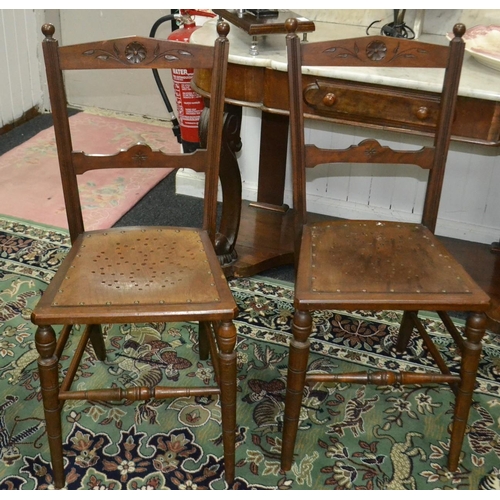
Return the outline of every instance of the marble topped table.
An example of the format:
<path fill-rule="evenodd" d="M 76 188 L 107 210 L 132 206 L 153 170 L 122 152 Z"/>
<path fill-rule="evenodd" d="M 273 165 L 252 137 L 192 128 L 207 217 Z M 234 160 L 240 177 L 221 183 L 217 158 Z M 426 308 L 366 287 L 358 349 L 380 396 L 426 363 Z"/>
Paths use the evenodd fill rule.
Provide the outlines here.
<path fill-rule="evenodd" d="M 288 93 L 286 71 L 285 35 L 274 34 L 258 37 L 258 55 L 249 55 L 252 37 L 233 24 L 229 34 L 230 48 L 226 101 L 228 105 L 228 130 L 221 169 L 225 205 L 229 206 L 221 228 L 224 235 L 219 243 L 218 253 L 222 255 L 227 275 L 248 276 L 274 266 L 293 263 L 291 240 L 291 212 L 283 203 L 288 132 Z M 452 132 L 452 140 L 496 147 L 500 145 L 500 73 L 483 65 L 466 53 L 460 81 L 456 120 Z M 439 92 L 443 70 L 435 69 L 410 70 L 371 68 L 310 68 L 303 70 L 310 78 L 306 85 L 319 77 L 337 86 L 343 85 L 358 89 L 360 96 L 380 93 L 380 100 L 396 92 L 399 98 L 418 103 L 421 99 L 424 107 L 432 105 L 433 93 Z M 241 145 L 239 138 L 242 105 L 262 110 L 257 203 L 241 202 L 241 182 L 236 155 Z M 340 117 L 328 109 L 313 109 L 305 105 L 305 113 L 309 118 L 406 133 L 426 135 L 429 131 L 429 124 L 419 123 L 420 118 L 413 115 Z M 367 35 L 364 27 L 315 21 L 315 31 L 307 34 L 308 42 L 350 38 Z M 216 31 L 214 18 L 192 34 L 191 43 L 212 45 Z M 209 97 L 210 75 L 202 72 L 195 72 L 192 85 L 201 94 Z M 442 44 L 449 43 L 445 36 L 422 34 L 419 41 Z"/>
<path fill-rule="evenodd" d="M 432 92 L 440 91 L 440 82 L 439 70 L 431 69 L 402 71 L 397 69 L 365 68 L 318 68 L 310 67 L 305 72 L 313 75 L 374 84 L 387 85 Z M 229 63 L 247 66 L 267 68 L 283 72 L 287 71 L 284 35 L 269 35 L 259 37 L 259 54 L 255 56 L 248 54 L 253 38 L 235 26 L 231 26 L 231 30 L 229 34 L 230 46 Z M 459 95 L 486 100 L 500 101 L 500 73 L 478 62 L 470 54 L 466 53 L 460 82 Z M 366 35 L 366 28 L 358 26 L 330 23 L 315 21 L 315 31 L 307 34 L 307 40 L 312 42 L 317 41 L 350 38 Z M 216 32 L 215 28 L 217 20 L 213 19 L 192 34 L 191 42 L 211 46 Z M 440 44 L 447 44 L 448 40 L 443 36 L 422 34 L 418 41 Z"/>

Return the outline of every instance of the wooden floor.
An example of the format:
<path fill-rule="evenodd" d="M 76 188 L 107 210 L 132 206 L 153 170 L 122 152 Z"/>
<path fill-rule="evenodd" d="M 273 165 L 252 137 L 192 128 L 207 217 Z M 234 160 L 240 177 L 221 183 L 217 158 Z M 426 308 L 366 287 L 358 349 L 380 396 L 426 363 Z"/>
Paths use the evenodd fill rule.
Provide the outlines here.
<path fill-rule="evenodd" d="M 254 207 L 247 202 L 243 202 L 240 228 L 236 248 L 239 259 L 232 269 L 233 276 L 249 276 L 277 266 L 293 263 L 292 244 L 292 211 L 282 213 Z M 500 251 L 492 251 L 492 246 L 488 245 L 449 238 L 440 237 L 447 248 L 464 267 L 473 278 L 490 296 L 492 300 L 492 307 L 488 314 L 491 320 L 489 328 L 500 334 Z M 324 215 L 311 214 L 310 218 L 315 220 L 326 219 Z"/>

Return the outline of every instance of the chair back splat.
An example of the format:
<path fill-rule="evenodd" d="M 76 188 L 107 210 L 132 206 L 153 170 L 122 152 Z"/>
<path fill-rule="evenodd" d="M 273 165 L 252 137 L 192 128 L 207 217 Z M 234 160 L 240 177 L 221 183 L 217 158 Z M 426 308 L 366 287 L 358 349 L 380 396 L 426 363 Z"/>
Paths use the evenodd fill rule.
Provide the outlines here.
<path fill-rule="evenodd" d="M 464 51 L 465 26 L 458 24 L 453 27 L 454 37 L 446 47 L 407 39 L 373 36 L 341 40 L 302 43 L 296 32 L 297 20 L 291 18 L 286 22 L 289 87 L 296 267 L 295 308 L 289 357 L 282 454 L 282 468 L 289 471 L 293 461 L 295 441 L 301 438 L 298 428 L 304 385 L 318 382 L 385 385 L 449 383 L 456 397 L 447 468 L 454 472 L 458 465 L 481 352 L 481 340 L 485 331 L 485 311 L 490 303 L 488 297 L 434 235 L 450 139 Z M 312 144 L 305 144 L 304 119 L 308 107 L 325 109 L 341 121 L 343 113 L 357 113 L 359 103 L 348 83 L 333 90 L 319 75 L 313 84 L 302 83 L 302 73 L 308 73 L 307 66 L 401 68 L 429 71 L 443 70 L 442 92 L 434 101 L 433 108 L 422 110 L 418 101 L 413 104 L 422 121 L 422 135 L 433 135 L 433 143 L 416 150 L 396 151 L 374 139 L 367 139 L 346 149 L 321 149 Z M 415 165 L 429 172 L 421 223 L 372 220 L 335 220 L 309 223 L 307 219 L 306 172 L 318 165 L 348 163 L 354 172 L 357 164 Z M 411 339 L 421 337 L 425 354 L 434 360 L 440 372 L 386 371 L 347 373 L 308 373 L 309 337 L 313 331 L 314 315 L 317 310 L 335 310 L 402 311 L 400 328 L 395 347 L 398 353 L 405 352 Z M 461 353 L 461 370 L 453 371 L 447 366 L 439 349 L 432 341 L 418 315 L 419 310 L 436 311 Z M 469 313 L 464 332 L 460 331 L 449 317 L 448 311 L 465 311 Z M 391 95 L 397 100 L 397 90 L 390 90 Z"/>
<path fill-rule="evenodd" d="M 62 414 L 64 401 L 68 399 L 107 401 L 162 399 L 182 396 L 219 395 L 222 411 L 222 441 L 224 450 L 225 478 L 228 484 L 234 483 L 235 465 L 236 396 L 236 331 L 233 323 L 237 308 L 214 249 L 217 214 L 217 195 L 229 44 L 228 40 L 229 24 L 220 21 L 217 28 L 218 34 L 213 47 L 137 36 L 60 47 L 54 36 L 55 30 L 49 23 L 43 26 L 43 48 L 59 163 L 72 247 L 32 313 L 32 321 L 37 327 L 35 341 L 39 356 L 38 365 L 55 488 L 62 488 L 65 484 Z M 207 128 L 206 146 L 191 153 L 167 153 L 153 149 L 145 143 L 131 144 L 129 148 L 112 154 L 73 150 L 66 95 L 64 73 L 73 70 L 119 70 L 120 77 L 126 77 L 129 71 L 182 68 L 209 68 L 212 72 L 211 98 L 202 121 Z M 77 178 L 88 170 L 118 168 L 190 168 L 205 175 L 203 228 L 184 228 L 160 226 L 115 228 L 85 232 Z M 72 384 L 89 341 L 99 361 L 106 359 L 106 348 L 100 324 L 164 323 L 173 321 L 188 321 L 199 323 L 199 354 L 203 361 L 210 356 L 214 370 L 214 381 L 210 386 L 193 387 L 176 382 L 165 385 L 137 386 L 132 382 L 124 387 L 93 387 L 90 381 L 84 390 L 72 390 Z M 59 384 L 59 362 L 68 339 L 74 335 L 80 339 L 61 384 Z M 72 329 L 75 324 L 83 325 L 81 335 Z M 54 325 L 59 325 L 57 336 Z"/>

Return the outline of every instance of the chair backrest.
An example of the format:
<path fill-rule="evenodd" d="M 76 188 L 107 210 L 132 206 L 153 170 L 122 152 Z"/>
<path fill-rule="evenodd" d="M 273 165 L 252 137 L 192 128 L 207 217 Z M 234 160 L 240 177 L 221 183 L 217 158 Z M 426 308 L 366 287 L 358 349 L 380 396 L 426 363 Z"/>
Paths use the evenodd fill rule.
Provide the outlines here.
<path fill-rule="evenodd" d="M 324 163 L 362 163 L 411 164 L 429 170 L 422 221 L 434 233 L 449 146 L 465 45 L 462 39 L 466 27 L 460 23 L 454 26 L 454 36 L 449 45 L 442 46 L 411 40 L 381 36 L 370 36 L 341 40 L 302 43 L 296 32 L 296 19 L 289 19 L 286 23 L 287 33 L 287 51 L 290 101 L 290 126 L 292 149 L 292 164 L 294 184 L 294 208 L 296 212 L 296 228 L 299 233 L 306 220 L 306 169 Z M 322 84 L 322 78 L 318 76 L 315 84 L 304 87 L 302 80 L 302 66 L 336 66 L 402 68 L 445 68 L 442 91 L 433 118 L 436 124 L 431 130 L 434 137 L 433 145 L 416 151 L 395 151 L 388 147 L 382 147 L 376 140 L 368 139 L 345 150 L 320 149 L 313 145 L 304 143 L 304 100 L 311 103 L 311 99 L 335 99 L 335 95 L 327 94 Z"/>
<path fill-rule="evenodd" d="M 82 211 L 78 189 L 77 176 L 89 170 L 115 168 L 189 168 L 199 172 L 205 172 L 205 184 L 203 228 L 208 232 L 213 243 L 216 234 L 217 194 L 223 123 L 223 117 L 229 44 L 227 37 L 229 26 L 225 21 L 217 26 L 218 36 L 213 46 L 208 46 L 136 36 L 65 46 L 60 46 L 54 36 L 54 27 L 49 24 L 43 26 L 43 50 L 62 182 L 71 240 L 75 240 L 84 230 Z M 174 68 L 207 68 L 212 70 L 211 90 L 206 145 L 192 153 L 167 154 L 161 151 L 154 151 L 145 143 L 136 144 L 113 155 L 91 154 L 73 150 L 63 71 L 70 70 L 104 70 L 108 69 L 133 70 L 172 69 Z"/>

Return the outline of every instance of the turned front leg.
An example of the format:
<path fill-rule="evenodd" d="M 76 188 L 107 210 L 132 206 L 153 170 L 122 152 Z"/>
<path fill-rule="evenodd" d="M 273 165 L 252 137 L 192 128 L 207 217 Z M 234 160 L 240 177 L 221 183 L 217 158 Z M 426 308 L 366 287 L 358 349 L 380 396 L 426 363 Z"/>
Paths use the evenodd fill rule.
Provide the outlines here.
<path fill-rule="evenodd" d="M 448 461 L 448 469 L 453 472 L 457 470 L 470 409 L 472 402 L 474 388 L 482 349 L 481 342 L 485 333 L 486 325 L 486 315 L 473 313 L 468 318 L 466 323 L 465 332 L 466 339 L 463 344 L 463 348 L 461 366 L 461 381 L 456 398 Z"/>
<path fill-rule="evenodd" d="M 38 366 L 42 399 L 43 404 L 53 472 L 54 476 L 54 485 L 56 489 L 60 489 L 64 487 L 65 483 L 65 479 L 63 459 L 62 436 L 61 409 L 61 403 L 58 396 L 59 392 L 58 367 L 58 359 L 55 354 L 56 342 L 55 332 L 51 326 L 39 326 L 35 335 L 35 344 L 39 355 Z"/>
<path fill-rule="evenodd" d="M 309 354 L 309 348 L 310 344 L 309 339 L 312 329 L 312 319 L 311 314 L 307 311 L 296 311 L 294 317 L 292 325 L 292 330 L 293 338 L 290 343 L 286 394 L 285 405 L 284 425 L 282 439 L 281 467 L 285 471 L 290 470 L 293 460 L 293 456 L 300 415 L 304 386 Z"/>
<path fill-rule="evenodd" d="M 218 329 L 217 340 L 219 348 L 220 378 L 222 421 L 223 445 L 224 451 L 225 477 L 226 481 L 229 486 L 233 484 L 235 477 L 235 453 L 236 431 L 236 376 L 237 372 L 236 365 L 236 353 L 235 349 L 236 341 L 236 329 L 232 321 L 226 321 L 221 323 Z"/>

